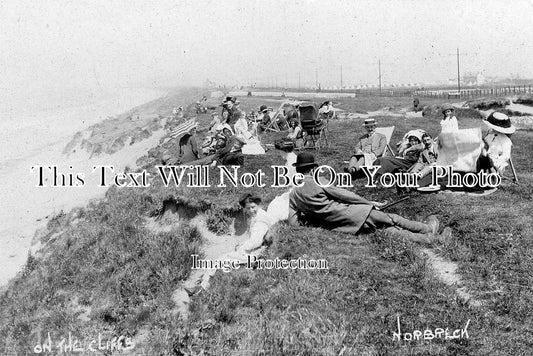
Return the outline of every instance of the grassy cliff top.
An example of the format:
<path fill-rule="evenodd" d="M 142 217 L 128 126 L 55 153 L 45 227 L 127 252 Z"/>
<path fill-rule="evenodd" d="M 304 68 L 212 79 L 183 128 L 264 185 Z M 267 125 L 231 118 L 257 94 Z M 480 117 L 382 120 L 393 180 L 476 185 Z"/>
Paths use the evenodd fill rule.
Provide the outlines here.
<path fill-rule="evenodd" d="M 134 354 L 341 354 L 430 354 L 526 354 L 531 347 L 533 289 L 530 272 L 533 268 L 531 210 L 533 193 L 532 132 L 520 130 L 513 134 L 513 157 L 521 185 L 506 183 L 495 193 L 481 197 L 447 194 L 422 195 L 415 192 L 409 201 L 395 206 L 390 211 L 414 219 L 436 213 L 443 225 L 453 228 L 453 238 L 448 244 L 432 247 L 434 252 L 457 264 L 462 283 L 476 302 L 472 304 L 457 296 L 457 288 L 440 282 L 419 246 L 378 233 L 356 236 L 307 227 L 294 228 L 282 223 L 276 226 L 268 257 L 324 259 L 329 263 L 329 270 L 240 270 L 216 275 L 211 288 L 191 300 L 189 320 L 185 321 L 172 314 L 171 292 L 190 274 L 190 255 L 201 251 L 201 235 L 186 222 L 190 216 L 220 209 L 230 216 L 239 213 L 235 201 L 246 190 L 241 187 L 217 188 L 215 177 L 210 188 L 164 187 L 157 178 L 149 188 L 110 189 L 103 200 L 94 202 L 82 209 L 56 216 L 39 238 L 46 245 L 38 255 L 29 257 L 25 268 L 0 297 L 0 354 L 34 353 L 34 345 L 46 343 L 49 332 L 55 346 L 71 332 L 85 347 L 100 334 L 105 341 L 121 335 L 135 341 Z M 340 171 L 353 149 L 356 137 L 363 133 L 361 119 L 330 122 L 331 148 L 316 151 L 317 160 Z M 435 135 L 439 132 L 440 113 L 422 117 L 377 117 L 378 125 L 396 127 L 391 143 L 398 141 L 408 129 L 423 128 Z M 381 98 L 336 99 L 336 106 L 347 111 L 372 111 L 382 107 L 409 108 L 412 98 Z M 399 317 L 402 333 L 438 328 L 463 329 L 469 319 L 468 338 L 400 341 L 394 339 Z M 271 150 L 264 156 L 247 156 L 241 172 L 269 171 L 271 165 L 284 163 L 279 151 Z M 395 190 L 365 188 L 358 180 L 352 190 L 372 200 L 396 200 Z M 179 205 L 179 217 L 165 219 L 166 229 L 153 230 L 149 221 L 162 215 L 169 201 Z M 285 190 L 269 188 L 271 173 L 266 173 L 266 187 L 245 189 L 261 194 L 266 204 Z M 478 116 L 458 110 L 459 127 L 482 126 Z M 258 98 L 238 98 L 246 112 L 266 101 Z M 264 134 L 263 143 L 271 143 L 282 134 Z M 211 120 L 207 114 L 198 117 L 201 128 Z M 152 172 L 155 161 L 145 160 L 145 169 Z M 421 105 L 440 105 L 438 99 L 427 103 Z"/>

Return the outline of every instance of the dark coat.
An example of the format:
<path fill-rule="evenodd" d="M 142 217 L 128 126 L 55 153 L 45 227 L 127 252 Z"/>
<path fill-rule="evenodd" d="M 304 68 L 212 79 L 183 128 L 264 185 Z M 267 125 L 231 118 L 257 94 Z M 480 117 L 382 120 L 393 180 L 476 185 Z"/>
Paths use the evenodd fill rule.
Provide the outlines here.
<path fill-rule="evenodd" d="M 187 163 L 198 159 L 199 157 L 197 143 L 195 136 L 189 134 L 185 134 L 179 141 L 179 159 L 181 163 Z"/>

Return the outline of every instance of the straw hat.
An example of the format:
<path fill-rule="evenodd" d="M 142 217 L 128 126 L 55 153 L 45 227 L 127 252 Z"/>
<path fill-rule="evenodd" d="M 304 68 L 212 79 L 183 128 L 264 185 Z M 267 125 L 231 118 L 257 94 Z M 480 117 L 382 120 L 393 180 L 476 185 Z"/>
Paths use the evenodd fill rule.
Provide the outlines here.
<path fill-rule="evenodd" d="M 223 123 L 223 125 L 222 123 L 223 129 L 228 129 L 232 131 L 233 133 L 233 130 L 231 126 L 227 123 Z"/>
<path fill-rule="evenodd" d="M 511 122 L 508 116 L 505 114 L 497 112 L 493 112 L 485 119 L 483 121 L 488 127 L 498 132 L 506 134 L 511 134 L 515 132 L 516 128 Z"/>
<path fill-rule="evenodd" d="M 364 120 L 363 126 L 376 126 L 376 124 L 375 119 L 371 118 L 369 118 Z"/>
<path fill-rule="evenodd" d="M 444 114 L 447 110 L 451 110 L 453 113 L 455 108 L 450 104 L 443 104 L 442 109 L 441 107 L 441 112 Z"/>

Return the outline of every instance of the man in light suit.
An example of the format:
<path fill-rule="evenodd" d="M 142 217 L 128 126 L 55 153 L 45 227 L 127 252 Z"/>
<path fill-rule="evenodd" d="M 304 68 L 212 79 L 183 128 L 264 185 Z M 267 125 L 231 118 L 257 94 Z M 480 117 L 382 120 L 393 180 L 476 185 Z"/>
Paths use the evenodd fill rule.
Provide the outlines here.
<path fill-rule="evenodd" d="M 375 132 L 376 122 L 372 117 L 368 119 L 365 119 L 364 126 L 367 132 L 365 135 L 361 136 L 356 146 L 356 150 L 354 154 L 351 158 L 348 167 L 344 170 L 355 176 L 361 171 L 361 166 L 372 166 L 372 163 L 378 158 L 382 156 L 385 150 L 387 142 L 386 137 L 382 134 Z"/>

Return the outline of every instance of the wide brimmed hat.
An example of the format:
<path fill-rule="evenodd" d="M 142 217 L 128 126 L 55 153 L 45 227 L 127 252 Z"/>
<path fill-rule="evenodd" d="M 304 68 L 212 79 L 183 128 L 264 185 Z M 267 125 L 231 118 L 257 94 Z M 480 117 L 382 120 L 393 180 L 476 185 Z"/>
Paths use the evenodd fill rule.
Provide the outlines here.
<path fill-rule="evenodd" d="M 369 118 L 364 120 L 363 126 L 375 126 L 377 125 L 375 121 L 375 119 L 371 118 Z"/>
<path fill-rule="evenodd" d="M 230 132 L 232 133 L 233 136 L 234 132 L 230 125 L 226 123 L 224 123 L 222 124 L 222 128 L 221 130 L 227 129 L 231 131 Z"/>
<path fill-rule="evenodd" d="M 447 110 L 451 110 L 452 112 L 456 109 L 450 104 L 443 104 L 442 109 L 441 107 L 441 112 L 444 114 Z"/>
<path fill-rule="evenodd" d="M 266 105 L 261 105 L 258 110 L 259 112 L 263 113 L 267 111 L 268 109 Z"/>
<path fill-rule="evenodd" d="M 221 106 L 225 106 L 226 105 L 230 102 L 234 103 L 234 105 L 237 101 L 236 97 L 227 96 L 225 100 L 222 102 Z"/>
<path fill-rule="evenodd" d="M 296 163 L 291 164 L 295 167 L 313 166 L 317 167 L 319 165 L 315 162 L 315 158 L 313 154 L 307 152 L 303 152 L 297 155 Z"/>
<path fill-rule="evenodd" d="M 248 200 L 253 202 L 257 204 L 261 203 L 262 199 L 257 195 L 253 193 L 244 193 L 239 199 L 239 206 L 240 204 L 242 208 L 243 207 L 246 205 L 246 201 Z"/>
<path fill-rule="evenodd" d="M 517 127 L 513 126 L 508 116 L 505 114 L 498 112 L 493 112 L 483 121 L 488 127 L 496 131 L 506 134 L 511 134 L 515 132 L 516 128 Z"/>
<path fill-rule="evenodd" d="M 422 136 L 426 133 L 426 131 L 419 129 L 413 129 L 415 130 L 411 130 L 406 133 L 403 138 L 405 140 L 409 140 L 410 137 L 415 137 L 421 141 L 422 140 Z"/>

